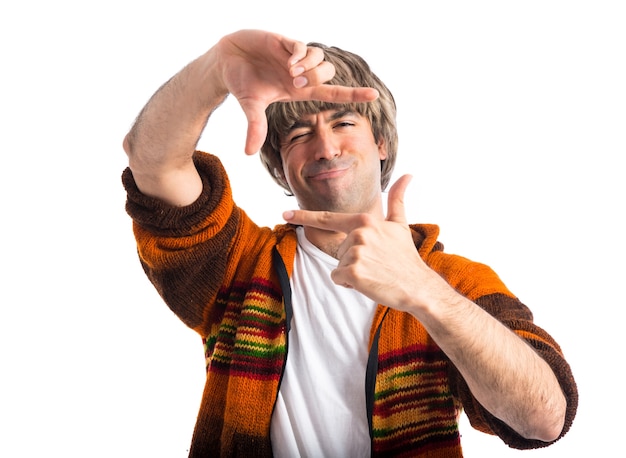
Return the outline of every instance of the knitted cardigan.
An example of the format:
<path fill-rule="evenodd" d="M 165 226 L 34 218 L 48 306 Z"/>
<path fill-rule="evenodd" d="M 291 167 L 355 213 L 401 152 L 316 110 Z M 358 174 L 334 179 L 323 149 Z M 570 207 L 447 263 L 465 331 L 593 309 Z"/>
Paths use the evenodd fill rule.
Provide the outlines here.
<path fill-rule="evenodd" d="M 193 157 L 203 181 L 204 191 L 194 204 L 182 208 L 170 206 L 139 193 L 129 168 L 124 171 L 122 179 L 128 195 L 126 209 L 132 219 L 141 265 L 165 302 L 179 318 L 203 338 L 206 355 L 206 382 L 190 449 L 190 457 L 226 456 L 271 457 L 270 422 L 287 355 L 291 305 L 289 284 L 297 243 L 294 226 L 280 225 L 273 229 L 256 226 L 245 213 L 234 204 L 228 179 L 222 165 L 215 156 L 197 151 Z M 462 457 L 458 420 L 463 408 L 474 428 L 498 436 L 511 447 L 522 449 L 544 447 L 549 443 L 525 439 L 485 410 L 474 398 L 457 370 L 417 320 L 409 314 L 379 305 L 370 334 L 370 351 L 365 386 L 373 456 Z M 554 370 L 568 401 L 566 421 L 561 437 L 571 426 L 577 407 L 577 389 L 570 369 L 558 345 L 548 334 L 533 323 L 531 312 L 505 286 L 490 268 L 455 255 L 446 254 L 437 239 L 439 229 L 433 225 L 411 225 L 415 245 L 424 261 L 459 292 L 485 309 L 529 343 Z"/>

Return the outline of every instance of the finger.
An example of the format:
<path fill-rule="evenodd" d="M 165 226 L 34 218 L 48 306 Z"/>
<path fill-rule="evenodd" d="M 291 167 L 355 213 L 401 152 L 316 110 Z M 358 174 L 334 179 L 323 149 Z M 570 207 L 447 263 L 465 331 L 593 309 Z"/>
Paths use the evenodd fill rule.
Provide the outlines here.
<path fill-rule="evenodd" d="M 250 101 L 243 103 L 239 101 L 246 116 L 248 124 L 245 147 L 245 153 L 248 155 L 253 155 L 259 151 L 265 140 L 267 133 L 267 119 L 265 113 L 265 107 L 263 104 Z"/>
<path fill-rule="evenodd" d="M 388 193 L 387 220 L 406 224 L 406 216 L 404 202 L 404 197 L 406 189 L 412 178 L 412 176 L 407 174 L 401 177 L 393 184 Z"/>
<path fill-rule="evenodd" d="M 370 102 L 375 100 L 378 98 L 379 94 L 377 90 L 373 88 L 363 87 L 348 87 L 336 85 L 321 85 L 311 88 L 310 99 L 319 101 L 335 103 Z"/>
<path fill-rule="evenodd" d="M 306 57 L 298 62 L 290 68 L 290 73 L 294 77 L 294 84 L 296 87 L 313 86 L 319 85 L 331 80 L 335 75 L 336 71 L 335 66 L 324 60 L 324 52 L 319 48 L 313 47 L 309 47 Z"/>
<path fill-rule="evenodd" d="M 296 64 L 300 63 L 300 66 L 304 65 L 300 62 L 307 56 L 308 48 L 306 44 L 300 41 L 288 40 L 289 41 L 283 44 L 291 53 L 288 62 L 289 69 L 293 68 Z"/>
<path fill-rule="evenodd" d="M 288 222 L 296 225 L 309 226 L 324 230 L 335 232 L 341 232 L 347 234 L 359 227 L 363 226 L 363 215 L 359 214 L 341 213 L 337 213 L 325 211 L 292 210 L 283 213 L 283 218 Z"/>
<path fill-rule="evenodd" d="M 301 42 L 295 42 L 292 54 L 289 60 L 290 73 L 293 77 L 303 73 L 308 72 L 317 68 L 322 64 L 332 67 L 332 72 L 328 79 L 331 79 L 334 75 L 334 65 L 324 61 L 324 54 L 322 48 L 307 46 Z M 324 71 L 328 72 L 328 68 Z"/>
<path fill-rule="evenodd" d="M 293 42 L 293 51 L 288 62 L 290 75 L 293 77 L 293 83 L 294 87 L 299 88 L 321 84 L 331 79 L 335 73 L 335 69 L 333 65 L 324 61 L 324 53 L 320 48 L 312 47 L 308 47 L 300 42 Z"/>

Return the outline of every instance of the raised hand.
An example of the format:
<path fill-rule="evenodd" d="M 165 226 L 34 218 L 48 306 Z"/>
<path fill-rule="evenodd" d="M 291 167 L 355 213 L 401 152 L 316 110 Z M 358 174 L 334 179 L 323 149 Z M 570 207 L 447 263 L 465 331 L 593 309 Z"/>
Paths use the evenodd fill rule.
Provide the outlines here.
<path fill-rule="evenodd" d="M 245 144 L 246 153 L 253 154 L 260 149 L 267 133 L 266 106 L 277 101 L 302 100 L 315 100 L 335 102 L 363 102 L 376 99 L 378 92 L 371 88 L 351 88 L 324 84 L 335 75 L 334 66 L 325 61 L 321 50 L 277 34 L 255 30 L 243 30 L 224 37 L 204 54 L 190 63 L 160 88 L 144 107 L 123 143 L 136 184 L 143 193 L 160 199 L 173 205 L 182 206 L 192 203 L 202 192 L 202 183 L 193 163 L 192 156 L 209 117 L 229 93 L 237 98 L 248 120 L 247 138 Z"/>
<path fill-rule="evenodd" d="M 384 221 L 369 214 L 353 214 L 299 210 L 287 212 L 283 215 L 289 223 L 317 228 L 325 231 L 338 232 L 346 235 L 336 254 L 339 261 L 337 268 L 332 272 L 331 277 L 336 284 L 355 289 L 379 303 L 402 310 L 409 308 L 411 302 L 418 298 L 418 291 L 425 281 L 435 280 L 439 283 L 438 275 L 427 267 L 416 250 L 405 215 L 404 202 L 404 194 L 411 177 L 406 175 L 395 182 L 389 191 L 387 216 Z"/>
<path fill-rule="evenodd" d="M 364 102 L 373 100 L 378 96 L 377 91 L 371 88 L 353 88 L 324 84 L 334 76 L 335 70 L 333 65 L 325 61 L 322 50 L 315 47 L 307 47 L 304 43 L 280 35 L 258 30 L 243 30 L 225 37 L 217 44 L 218 59 L 222 66 L 222 79 L 227 91 L 237 98 L 247 118 L 248 126 L 245 150 L 248 155 L 256 153 L 264 141 L 267 129 L 265 109 L 269 104 L 278 101 L 316 100 L 330 102 Z"/>

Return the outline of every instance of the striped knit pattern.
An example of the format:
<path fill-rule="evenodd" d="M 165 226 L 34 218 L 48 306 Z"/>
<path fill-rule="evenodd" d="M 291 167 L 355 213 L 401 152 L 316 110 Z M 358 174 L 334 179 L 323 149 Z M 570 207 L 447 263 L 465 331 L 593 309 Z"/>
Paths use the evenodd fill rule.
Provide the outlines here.
<path fill-rule="evenodd" d="M 400 456 L 419 456 L 435 450 L 457 450 L 459 446 L 458 417 L 461 412 L 461 407 L 454 399 L 447 383 L 447 364 L 440 350 L 434 345 L 415 344 L 405 348 L 379 355 L 379 363 L 373 417 L 373 448 L 375 452 L 387 455 Z M 446 456 L 458 456 L 454 453 Z"/>
<path fill-rule="evenodd" d="M 449 382 L 449 361 L 420 323 L 409 315 L 389 309 L 381 323 L 380 313 L 375 323 L 382 326 L 378 348 L 378 369 L 375 387 L 373 417 L 373 451 L 376 455 L 388 456 L 461 457 L 461 453 L 458 420 L 462 410 L 459 401 L 453 394 Z"/>
<path fill-rule="evenodd" d="M 282 362 L 285 357 L 285 342 L 283 332 L 284 317 L 280 310 L 282 293 L 264 278 L 253 278 L 250 283 L 235 283 L 226 296 L 227 292 L 223 290 L 219 292 L 217 303 L 222 302 L 226 304 L 224 316 L 216 335 L 205 337 L 205 350 L 207 370 L 218 373 L 256 378 L 260 380 L 278 380 L 282 370 Z"/>

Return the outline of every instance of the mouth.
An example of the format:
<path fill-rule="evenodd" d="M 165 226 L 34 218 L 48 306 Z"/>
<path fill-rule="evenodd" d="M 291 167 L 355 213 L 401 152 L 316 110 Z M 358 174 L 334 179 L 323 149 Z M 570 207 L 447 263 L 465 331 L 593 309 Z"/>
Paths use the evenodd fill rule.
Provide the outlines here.
<path fill-rule="evenodd" d="M 317 163 L 311 164 L 309 168 L 305 172 L 305 177 L 310 180 L 314 180 L 321 181 L 339 178 L 345 175 L 352 166 L 351 161 L 342 161 L 341 163 L 337 162 L 329 163 Z"/>
<path fill-rule="evenodd" d="M 327 180 L 331 179 L 338 178 L 344 175 L 349 168 L 335 168 L 329 170 L 319 171 L 313 174 L 308 175 L 307 178 L 314 180 Z"/>

